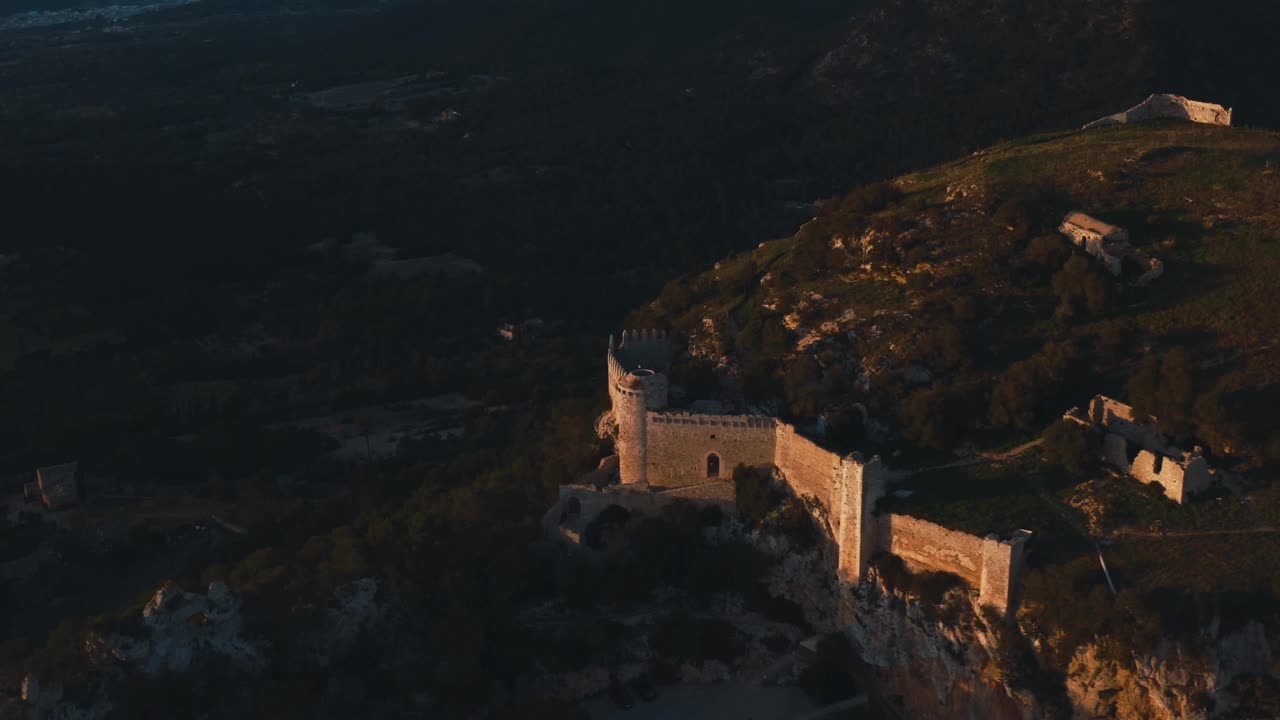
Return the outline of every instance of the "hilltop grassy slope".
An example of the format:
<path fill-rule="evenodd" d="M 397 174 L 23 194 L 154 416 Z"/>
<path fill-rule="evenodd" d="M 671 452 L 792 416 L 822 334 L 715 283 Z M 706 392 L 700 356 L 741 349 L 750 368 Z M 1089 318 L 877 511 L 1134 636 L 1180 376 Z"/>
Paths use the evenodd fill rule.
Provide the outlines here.
<path fill-rule="evenodd" d="M 721 262 L 712 271 L 675 280 L 631 321 L 691 332 L 696 348 L 721 350 L 736 366 L 748 401 L 780 400 L 782 414 L 803 418 L 861 403 L 916 449 L 947 450 L 969 439 L 994 448 L 1035 432 L 1070 406 L 1101 392 L 1125 397 L 1142 359 L 1187 351 L 1191 389 L 1164 387 L 1158 370 L 1149 410 L 1169 418 L 1170 429 L 1187 441 L 1197 440 L 1221 457 L 1255 468 L 1277 451 L 1277 433 L 1265 410 L 1280 393 L 1280 312 L 1271 296 L 1280 268 L 1280 134 L 1173 122 L 1044 135 L 1004 143 L 959 160 L 833 199 L 795 235 Z M 1065 212 L 1078 207 L 1128 229 L 1135 247 L 1163 261 L 1165 275 L 1146 287 L 1109 277 L 1095 261 L 1080 255 L 1055 230 Z"/>
<path fill-rule="evenodd" d="M 796 234 L 718 263 L 712 271 L 675 280 L 627 322 L 688 333 L 690 350 L 674 371 L 689 386 L 716 366 L 748 403 L 763 404 L 800 423 L 824 413 L 833 431 L 828 443 L 886 455 L 897 468 L 948 464 L 965 445 L 1001 451 L 1038 435 L 1067 409 L 1101 392 L 1129 400 L 1185 445 L 1202 444 L 1216 466 L 1235 471 L 1234 491 L 1221 488 L 1182 507 L 1167 502 L 1157 490 L 1109 476 L 1081 445 L 1073 457 L 1046 444 L 1006 460 L 930 470 L 905 481 L 912 495 L 884 501 L 893 508 L 978 534 L 1027 526 L 1038 533 L 1026 590 L 1024 631 L 1045 641 L 1044 668 L 1059 672 L 1080 644 L 1108 636 L 1117 649 L 1150 650 L 1159 637 L 1186 638 L 1223 607 L 1241 618 L 1266 615 L 1280 597 L 1275 463 L 1280 457 L 1280 431 L 1271 411 L 1280 395 L 1280 310 L 1273 297 L 1280 260 L 1280 133 L 1161 122 L 1031 137 L 998 145 L 953 162 L 835 197 Z M 1128 229 L 1135 247 L 1165 263 L 1163 276 L 1144 286 L 1130 268 L 1118 280 L 1063 239 L 1055 230 L 1066 212 L 1079 208 Z M 1108 554 L 1123 610 L 1117 613 L 1098 567 L 1091 536 L 1115 541 Z M 863 427 L 857 405 L 867 408 L 874 422 Z M 1247 537 L 1247 558 L 1230 554 Z"/>

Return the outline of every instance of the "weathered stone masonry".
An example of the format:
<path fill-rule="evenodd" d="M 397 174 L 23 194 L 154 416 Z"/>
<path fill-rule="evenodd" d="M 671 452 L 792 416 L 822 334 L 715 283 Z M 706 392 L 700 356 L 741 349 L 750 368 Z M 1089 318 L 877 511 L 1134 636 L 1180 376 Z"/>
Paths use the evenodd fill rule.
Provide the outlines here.
<path fill-rule="evenodd" d="M 795 495 L 815 498 L 825 510 L 838 550 L 837 573 L 842 584 L 859 584 L 874 553 L 885 549 L 901 557 L 914 569 L 953 572 L 978 589 L 980 602 L 1007 613 L 1013 605 L 1029 532 L 1020 530 L 1004 540 L 995 536 L 977 537 L 909 516 L 876 512 L 876 506 L 887 490 L 890 473 L 877 457 L 866 461 L 858 452 L 843 456 L 821 447 L 776 418 L 757 415 L 715 415 L 666 410 L 669 387 L 665 375 L 669 367 L 671 350 L 667 336 L 657 331 L 629 331 L 617 345 L 611 337 L 607 357 L 609 391 L 618 428 L 619 475 L 624 487 L 679 488 L 729 480 L 736 465 L 778 467 Z"/>
<path fill-rule="evenodd" d="M 1132 407 L 1099 394 L 1090 403 L 1087 414 L 1075 407 L 1064 416 L 1102 435 L 1102 456 L 1107 463 L 1145 483 L 1156 482 L 1162 487 L 1166 496 L 1177 503 L 1184 503 L 1192 494 L 1205 491 L 1217 478 L 1217 472 L 1210 467 L 1199 446 L 1190 451 L 1184 451 L 1170 444 L 1160 430 L 1155 417 L 1144 423 L 1136 423 Z"/>

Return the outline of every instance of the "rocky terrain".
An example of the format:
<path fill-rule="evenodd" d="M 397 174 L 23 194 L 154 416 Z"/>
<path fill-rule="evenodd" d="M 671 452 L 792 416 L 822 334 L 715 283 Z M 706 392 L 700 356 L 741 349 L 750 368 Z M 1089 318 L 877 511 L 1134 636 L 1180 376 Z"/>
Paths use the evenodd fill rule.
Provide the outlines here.
<path fill-rule="evenodd" d="M 1193 648 L 1166 640 L 1154 654 L 1122 653 L 1118 656 L 1093 643 L 1077 649 L 1064 676 L 1039 678 L 1029 671 L 1027 655 L 1036 653 L 1035 644 L 1018 648 L 1016 634 L 968 606 L 969 598 L 947 598 L 944 602 L 963 606 L 962 614 L 941 619 L 938 609 L 891 590 L 877 578 L 862 587 L 857 594 L 856 621 L 847 631 L 859 648 L 868 673 L 883 701 L 908 717 L 942 717 L 960 720 L 1018 720 L 1028 718 L 1105 718 L 1111 720 L 1202 720 L 1206 718 L 1263 718 L 1275 705 L 1241 707 L 1239 688 L 1254 677 L 1274 677 L 1280 626 L 1273 617 L 1265 624 L 1253 621 L 1227 631 L 1220 616 L 1210 619 Z"/>
<path fill-rule="evenodd" d="M 1 529 L 29 582 L 0 587 L 9 636 L 0 641 L 0 696 L 17 702 L 23 677 L 34 674 L 43 706 L 95 707 L 82 642 L 95 630 L 128 680 L 113 700 L 121 715 L 160 696 L 181 716 L 197 698 L 217 698 L 224 714 L 282 716 L 318 706 L 424 708 L 466 716 L 476 698 L 522 697 L 518 681 L 547 657 L 518 618 L 550 592 L 617 604 L 653 589 L 723 575 L 645 566 L 623 578 L 555 564 L 530 537 L 556 486 L 595 464 L 599 345 L 620 317 L 680 275 L 635 322 L 690 332 L 696 357 L 719 365 L 730 398 L 826 428 L 839 447 L 870 443 L 906 465 L 1025 442 L 1072 403 L 1076 387 L 1123 394 L 1141 357 L 1189 347 L 1195 386 L 1161 409 L 1251 483 L 1275 454 L 1259 411 L 1274 405 L 1273 318 L 1266 304 L 1274 271 L 1276 141 L 1268 133 L 1132 132 L 1037 136 L 970 154 L 1001 139 L 1072 128 L 1165 89 L 1235 106 L 1240 125 L 1276 125 L 1274 3 L 895 0 L 627 5 L 576 2 L 380 3 L 202 0 L 129 16 L 94 8 L 54 26 L 0 28 L 0 186 L 9 210 L 0 261 L 0 368 L 6 497 L 35 466 L 77 459 L 131 499 Z M 980 497 L 918 492 L 911 501 L 974 527 L 1032 516 L 1064 543 L 1041 546 L 1047 565 L 1078 554 L 1079 533 L 1057 511 L 1058 496 L 1079 484 L 1099 529 L 1170 523 L 1200 532 L 1274 524 L 1275 499 L 1259 481 L 1239 501 L 1170 512 L 1097 476 L 1082 484 L 1033 473 L 1043 486 L 961 475 L 1000 492 Z M 1143 291 L 1103 281 L 1050 238 L 1060 213 L 1079 204 L 1129 227 L 1142 247 L 1168 262 L 1167 282 Z M 335 662 L 321 641 L 336 591 L 364 577 L 416 608 L 412 622 Z M 1155 578 L 1185 546 L 1125 543 L 1117 562 L 1133 587 L 1212 587 L 1223 577 L 1201 569 L 1231 556 L 1224 538 L 1193 538 L 1194 580 Z M 393 408 L 413 399 L 458 393 L 462 399 L 439 436 L 406 431 Z M 167 592 L 183 628 L 128 598 L 167 576 L 185 590 Z M 245 511 L 216 542 L 180 540 L 207 533 L 214 503 Z M 1264 577 L 1275 544 L 1263 533 L 1240 578 Z M 505 341 L 494 329 L 543 318 L 546 335 Z M 85 515 L 105 518 L 121 538 L 107 556 Z M 208 670 L 148 675 L 144 668 L 181 665 L 206 657 Z M 836 205 L 819 200 L 908 172 Z M 816 624 L 829 606 L 810 591 L 808 621 Z M 680 380 L 708 380 L 706 368 L 690 362 Z M 108 579 L 133 558 L 147 558 L 135 574 Z M 240 630 L 223 603 L 240 597 Z M 254 651 L 270 670 L 254 676 Z M 618 552 L 629 571 L 644 563 Z"/>

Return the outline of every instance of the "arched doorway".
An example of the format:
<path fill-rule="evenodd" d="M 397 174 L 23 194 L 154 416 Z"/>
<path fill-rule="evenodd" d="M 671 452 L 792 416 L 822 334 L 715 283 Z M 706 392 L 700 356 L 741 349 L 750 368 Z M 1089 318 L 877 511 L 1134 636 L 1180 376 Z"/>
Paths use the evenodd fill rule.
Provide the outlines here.
<path fill-rule="evenodd" d="M 714 453 L 712 453 L 707 456 L 706 463 L 706 474 L 707 478 L 718 478 L 720 475 L 720 459 L 718 455 Z"/>
<path fill-rule="evenodd" d="M 575 497 L 570 497 L 567 502 L 567 512 L 569 516 L 574 517 L 578 516 L 581 512 L 581 502 L 579 498 Z"/>

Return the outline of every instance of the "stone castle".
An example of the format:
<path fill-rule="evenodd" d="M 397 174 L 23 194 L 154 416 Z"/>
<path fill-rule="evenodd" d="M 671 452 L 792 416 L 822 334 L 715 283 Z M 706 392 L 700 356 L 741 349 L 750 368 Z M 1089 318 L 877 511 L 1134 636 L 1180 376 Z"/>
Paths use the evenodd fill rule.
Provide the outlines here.
<path fill-rule="evenodd" d="M 978 537 L 911 516 L 876 511 L 891 482 L 891 473 L 877 456 L 868 460 L 856 452 L 843 456 L 819 446 L 792 426 L 770 416 L 697 413 L 668 409 L 668 373 L 673 349 L 666 334 L 655 331 L 627 331 L 619 344 L 610 339 L 607 356 L 608 389 L 617 426 L 616 443 L 621 486 L 656 491 L 731 482 L 733 469 L 739 465 L 776 468 L 796 496 L 815 498 L 824 512 L 837 552 L 837 576 L 845 587 L 861 582 L 872 556 L 883 550 L 903 558 L 913 569 L 955 573 L 979 591 L 979 602 L 1006 614 L 1014 605 L 1030 531 L 1019 530 L 1007 535 Z M 562 492 L 562 503 L 575 493 L 571 485 Z"/>

